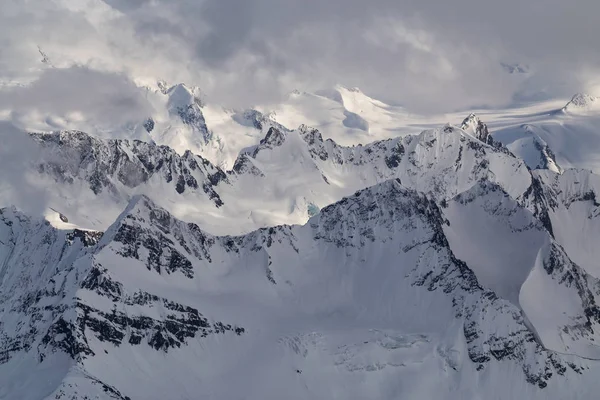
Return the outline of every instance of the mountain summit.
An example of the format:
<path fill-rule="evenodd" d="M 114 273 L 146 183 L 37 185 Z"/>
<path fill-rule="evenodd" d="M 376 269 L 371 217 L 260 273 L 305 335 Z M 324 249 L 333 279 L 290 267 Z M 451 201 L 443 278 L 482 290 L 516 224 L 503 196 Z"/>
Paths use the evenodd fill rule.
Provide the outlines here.
<path fill-rule="evenodd" d="M 573 113 L 591 111 L 600 110 L 600 98 L 588 94 L 582 93 L 576 93 L 572 98 L 563 108 L 563 111 Z"/>

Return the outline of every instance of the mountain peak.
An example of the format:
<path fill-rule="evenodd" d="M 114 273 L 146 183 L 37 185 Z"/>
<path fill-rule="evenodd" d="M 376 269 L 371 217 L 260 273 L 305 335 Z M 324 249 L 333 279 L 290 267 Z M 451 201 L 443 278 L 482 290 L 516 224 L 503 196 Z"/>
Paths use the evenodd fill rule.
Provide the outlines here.
<path fill-rule="evenodd" d="M 462 122 L 461 125 L 461 129 L 466 130 L 470 129 L 475 127 L 481 122 L 478 116 L 474 113 L 470 113 Z"/>
<path fill-rule="evenodd" d="M 134 224 L 139 226 L 143 226 L 148 229 L 152 226 L 156 226 L 166 229 L 171 225 L 173 218 L 170 213 L 155 203 L 147 196 L 143 194 L 139 194 L 133 196 L 124 210 L 117 218 L 113 224 L 108 228 L 101 241 L 101 246 L 108 244 L 115 239 L 115 237 L 121 236 L 129 230 L 128 226 Z"/>
<path fill-rule="evenodd" d="M 483 123 L 475 113 L 470 113 L 463 121 L 461 124 L 461 129 L 471 134 L 484 143 L 491 144 L 490 141 L 491 137 L 488 130 L 487 125 Z"/>
<path fill-rule="evenodd" d="M 173 108 L 177 109 L 190 106 L 195 104 L 202 108 L 203 104 L 203 94 L 198 87 L 189 87 L 183 83 L 180 83 L 173 86 L 166 90 L 165 94 L 169 96 L 169 100 L 168 102 L 169 108 L 173 109 Z"/>
<path fill-rule="evenodd" d="M 114 227 L 118 227 L 122 222 L 124 220 L 132 216 L 138 216 L 138 218 L 141 216 L 149 215 L 151 210 L 159 208 L 149 197 L 143 194 L 138 194 L 133 196 L 132 196 L 124 210 L 120 214 L 112 225 L 108 228 L 107 233 L 113 230 Z M 110 235 L 104 235 L 107 237 Z"/>
<path fill-rule="evenodd" d="M 334 87 L 334 89 L 339 91 L 341 90 L 350 92 L 355 93 L 362 93 L 362 91 L 357 87 L 347 87 L 340 84 L 336 84 Z"/>
<path fill-rule="evenodd" d="M 300 96 L 305 92 L 302 92 L 297 89 L 294 89 L 288 93 L 287 97 L 290 98 L 295 98 Z"/>
<path fill-rule="evenodd" d="M 589 94 L 583 93 L 576 93 L 568 103 L 563 107 L 563 111 L 571 112 L 575 112 L 588 111 L 595 109 L 600 109 L 600 98 Z"/>
<path fill-rule="evenodd" d="M 285 140 L 285 134 L 280 130 L 272 126 L 268 131 L 264 138 L 260 140 L 260 145 L 275 146 L 280 146 Z"/>
<path fill-rule="evenodd" d="M 510 64 L 508 63 L 501 63 L 501 65 L 504 70 L 510 74 L 527 74 L 531 71 L 530 70 L 529 66 L 517 63 Z"/>
<path fill-rule="evenodd" d="M 156 208 L 157 206 L 147 195 L 143 194 L 139 194 L 132 196 L 124 212 L 130 214 L 135 212 L 138 213 L 143 210 L 150 210 Z"/>
<path fill-rule="evenodd" d="M 166 94 L 169 89 L 169 87 L 166 81 L 164 80 L 158 80 L 156 83 L 160 91 L 164 94 Z"/>

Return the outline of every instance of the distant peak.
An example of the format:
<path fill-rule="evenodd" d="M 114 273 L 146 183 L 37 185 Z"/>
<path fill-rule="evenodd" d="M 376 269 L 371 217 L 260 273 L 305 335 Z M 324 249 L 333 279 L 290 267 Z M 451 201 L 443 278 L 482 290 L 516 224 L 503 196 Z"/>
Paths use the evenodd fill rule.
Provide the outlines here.
<path fill-rule="evenodd" d="M 166 81 L 164 80 L 158 80 L 157 83 L 157 85 L 160 91 L 164 94 L 166 94 L 169 89 L 169 87 Z"/>
<path fill-rule="evenodd" d="M 483 123 L 475 113 L 470 113 L 463 121 L 460 126 L 462 130 L 471 134 L 484 143 L 491 144 L 491 137 L 487 125 Z"/>
<path fill-rule="evenodd" d="M 46 53 L 42 50 L 40 46 L 38 44 L 37 48 L 39 53 L 42 58 L 41 57 L 41 62 L 48 65 L 52 65 L 52 64 L 49 58 Z"/>
<path fill-rule="evenodd" d="M 193 87 L 188 86 L 183 83 L 179 83 L 170 87 L 165 91 L 163 93 L 168 96 L 168 105 L 169 109 L 178 113 L 182 110 L 194 105 L 200 108 L 204 107 L 204 94 L 198 87 L 192 86 Z"/>
<path fill-rule="evenodd" d="M 309 126 L 305 124 L 301 124 L 298 128 L 299 133 L 302 135 L 313 133 L 319 131 L 317 129 Z"/>
<path fill-rule="evenodd" d="M 580 109 L 584 108 L 588 108 L 592 106 L 600 105 L 600 98 L 584 93 L 576 93 L 568 103 L 566 104 L 565 109 L 580 108 Z"/>
<path fill-rule="evenodd" d="M 183 93 L 188 93 L 193 96 L 194 89 L 193 87 L 189 87 L 184 83 L 179 83 L 172 86 L 167 89 L 167 93 L 172 95 L 174 93 L 178 93 L 176 92 Z"/>
<path fill-rule="evenodd" d="M 108 244 L 114 237 L 122 225 L 127 224 L 124 222 L 128 219 L 142 216 L 141 220 L 146 218 L 142 217 L 149 214 L 152 209 L 159 208 L 145 195 L 139 194 L 131 197 L 126 207 L 106 231 L 100 243 L 101 246 Z"/>
<path fill-rule="evenodd" d="M 572 98 L 562 109 L 562 112 L 576 114 L 600 111 L 600 98 L 589 94 L 583 93 L 576 93 Z"/>
<path fill-rule="evenodd" d="M 477 115 L 474 113 L 470 113 L 463 121 L 461 124 L 461 129 L 465 130 L 466 129 L 475 124 L 476 125 L 480 122 L 481 122 Z"/>
<path fill-rule="evenodd" d="M 192 98 L 204 98 L 205 96 L 201 89 L 197 86 L 190 86 L 182 82 L 170 86 L 164 81 L 159 81 L 157 84 L 162 93 L 171 97 L 176 96 L 180 96 Z"/>
<path fill-rule="evenodd" d="M 530 69 L 529 66 L 517 63 L 510 64 L 508 63 L 501 63 L 501 65 L 505 71 L 506 71 L 510 74 L 525 74 L 529 73 Z"/>
<path fill-rule="evenodd" d="M 462 122 L 460 126 L 461 129 L 465 131 L 474 135 L 476 134 L 478 129 L 481 125 L 485 126 L 480 119 L 475 113 L 470 113 Z"/>
<path fill-rule="evenodd" d="M 397 228 L 396 223 L 407 218 L 418 218 L 425 223 L 440 226 L 443 222 L 435 202 L 423 194 L 403 186 L 399 178 L 388 180 L 358 191 L 354 194 L 324 208 L 311 221 L 315 223 L 319 221 L 325 226 L 329 227 L 327 234 L 332 238 L 338 237 L 349 229 L 359 229 L 360 225 L 367 223 L 371 227 L 386 227 L 391 231 Z M 353 221 L 352 225 L 346 225 L 349 219 Z M 349 214 L 355 218 L 348 218 Z"/>

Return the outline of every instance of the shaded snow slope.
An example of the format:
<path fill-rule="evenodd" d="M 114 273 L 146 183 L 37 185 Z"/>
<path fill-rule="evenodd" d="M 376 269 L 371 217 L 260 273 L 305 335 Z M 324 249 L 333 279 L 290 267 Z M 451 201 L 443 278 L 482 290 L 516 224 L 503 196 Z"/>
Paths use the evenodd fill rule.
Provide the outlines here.
<path fill-rule="evenodd" d="M 555 238 L 564 248 L 571 259 L 595 277 L 600 277 L 600 268 L 598 264 L 600 253 L 598 249 L 597 240 L 600 234 L 600 211 L 597 199 L 600 194 L 600 176 L 594 174 L 589 171 L 570 169 L 559 175 L 548 171 L 539 171 L 535 173 L 539 180 L 544 206 L 547 211 Z"/>
<path fill-rule="evenodd" d="M 444 230 L 452 248 L 457 257 L 464 261 L 473 269 L 481 283 L 514 304 L 519 305 L 519 295 L 521 287 L 534 267 L 541 248 L 548 245 L 550 238 L 548 233 L 529 211 L 523 208 L 497 185 L 484 181 L 469 190 L 459 195 L 447 203 L 447 207 L 443 209 L 444 215 L 450 222 Z"/>
<path fill-rule="evenodd" d="M 479 185 L 453 199 L 443 210 L 443 215 L 449 220 L 444 230 L 454 253 L 472 269 L 481 284 L 523 310 L 524 316 L 545 348 L 566 354 L 574 354 L 588 358 L 600 359 L 600 349 L 597 345 L 599 320 L 595 316 L 600 293 L 599 281 L 569 259 L 567 254 L 529 210 L 523 208 L 498 186 L 489 182 L 482 181 Z"/>
<path fill-rule="evenodd" d="M 564 169 L 571 168 L 582 168 L 591 170 L 597 173 L 600 172 L 600 164 L 598 156 L 600 152 L 600 102 L 593 96 L 579 94 L 574 96 L 572 100 L 562 109 L 548 109 L 544 112 L 526 115 L 521 118 L 515 118 L 515 124 L 510 124 L 510 119 L 506 119 L 502 122 L 492 124 L 498 127 L 492 129 L 492 134 L 495 139 L 501 142 L 513 153 L 524 160 L 531 169 L 548 169 L 555 172 L 560 172 Z"/>

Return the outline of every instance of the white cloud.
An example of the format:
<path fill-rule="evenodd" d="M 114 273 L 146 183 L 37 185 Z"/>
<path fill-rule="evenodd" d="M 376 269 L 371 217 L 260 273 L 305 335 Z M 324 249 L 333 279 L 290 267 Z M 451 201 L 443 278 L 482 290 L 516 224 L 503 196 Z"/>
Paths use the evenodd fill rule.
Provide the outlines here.
<path fill-rule="evenodd" d="M 47 206 L 47 192 L 41 187 L 37 186 L 34 178 L 30 173 L 33 163 L 39 160 L 40 152 L 39 147 L 35 145 L 33 141 L 9 123 L 0 121 L 0 158 L 2 162 L 2 168 L 0 168 L 0 203 L 3 207 L 8 204 L 18 204 L 21 210 L 34 215 L 41 215 Z"/>
<path fill-rule="evenodd" d="M 42 71 L 37 79 L 28 85 L 11 87 L 0 91 L 0 110 L 11 110 L 13 119 L 17 122 L 21 119 L 46 120 L 52 126 L 51 120 L 55 121 L 57 128 L 61 126 L 60 120 L 69 120 L 75 123 L 84 119 L 92 124 L 119 126 L 130 122 L 134 123 L 142 121 L 152 114 L 153 108 L 144 96 L 144 91 L 131 82 L 126 76 L 113 73 L 100 72 L 86 67 L 75 66 L 63 69 L 55 68 L 48 68 Z"/>
<path fill-rule="evenodd" d="M 96 70 L 123 73 L 140 83 L 148 83 L 158 78 L 198 85 L 216 101 L 237 106 L 273 100 L 293 89 L 312 90 L 337 83 L 360 87 L 366 93 L 422 111 L 445 111 L 473 106 L 506 104 L 518 93 L 544 92 L 548 95 L 567 96 L 576 91 L 595 88 L 600 64 L 600 28 L 595 17 L 600 11 L 600 3 L 594 0 L 561 1 L 557 0 L 510 0 L 491 2 L 468 0 L 441 2 L 437 0 L 243 0 L 34 0 L 26 3 L 15 0 L 6 0 L 0 18 L 0 75 L 5 80 L 22 79 L 26 75 L 33 79 L 40 71 L 39 44 L 55 65 L 63 67 L 77 63 Z M 523 88 L 499 66 L 501 62 L 530 64 L 536 73 Z"/>

